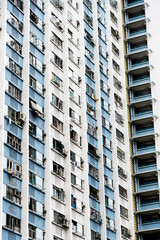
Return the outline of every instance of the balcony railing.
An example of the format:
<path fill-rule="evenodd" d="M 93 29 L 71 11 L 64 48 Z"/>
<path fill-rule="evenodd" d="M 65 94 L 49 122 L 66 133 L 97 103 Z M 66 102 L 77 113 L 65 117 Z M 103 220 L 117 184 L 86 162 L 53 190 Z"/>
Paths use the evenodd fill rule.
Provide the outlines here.
<path fill-rule="evenodd" d="M 135 155 L 138 154 L 146 154 L 151 152 L 155 152 L 155 145 L 151 145 L 149 146 L 143 147 L 136 149 L 134 149 L 134 153 Z"/>
<path fill-rule="evenodd" d="M 152 127 L 147 127 L 149 128 L 145 128 L 137 130 L 138 131 L 133 132 L 132 136 L 135 137 L 143 136 L 151 134 L 155 133 L 154 132 L 154 128 Z"/>
<path fill-rule="evenodd" d="M 133 80 L 129 80 L 129 85 L 131 86 L 133 86 L 136 85 L 134 86 L 139 85 L 145 83 L 149 83 L 150 81 L 150 77 L 145 77 L 141 78 Z"/>
<path fill-rule="evenodd" d="M 136 1 L 131 1 L 130 3 L 126 3 L 126 6 L 124 7 L 129 7 L 143 3 L 144 3 L 144 0 L 136 0 L 138 1 L 134 0 Z"/>
<path fill-rule="evenodd" d="M 151 117 L 153 114 L 152 110 L 148 110 L 146 111 L 142 111 L 131 115 L 131 119 L 134 120 L 141 119 L 142 118 Z"/>

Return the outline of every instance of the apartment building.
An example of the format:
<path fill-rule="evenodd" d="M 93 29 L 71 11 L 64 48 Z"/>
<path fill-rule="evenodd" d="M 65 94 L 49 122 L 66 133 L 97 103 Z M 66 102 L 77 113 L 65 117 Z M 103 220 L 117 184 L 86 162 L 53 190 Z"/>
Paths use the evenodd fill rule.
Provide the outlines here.
<path fill-rule="evenodd" d="M 158 0 L 126 0 L 122 1 L 110 0 L 62 0 L 6 0 L 0 2 L 0 69 L 1 73 L 0 90 L 1 107 L 0 116 L 0 153 L 1 157 L 0 166 L 0 240 L 83 240 L 118 240 L 123 239 L 158 240 L 160 235 L 159 216 L 159 157 L 158 90 L 158 63 L 157 59 L 159 34 L 155 26 L 158 20 Z"/>

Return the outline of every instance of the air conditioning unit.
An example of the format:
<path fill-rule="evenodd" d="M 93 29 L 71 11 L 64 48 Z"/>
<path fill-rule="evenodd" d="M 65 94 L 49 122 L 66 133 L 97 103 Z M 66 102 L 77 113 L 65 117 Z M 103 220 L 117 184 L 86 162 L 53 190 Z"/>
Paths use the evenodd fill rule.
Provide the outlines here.
<path fill-rule="evenodd" d="M 69 220 L 67 219 L 63 219 L 62 222 L 62 227 L 67 228 L 69 227 Z"/>
<path fill-rule="evenodd" d="M 78 83 L 80 84 L 82 80 L 82 79 L 79 75 L 78 77 Z"/>
<path fill-rule="evenodd" d="M 42 51 L 46 50 L 45 49 L 45 45 L 43 43 L 42 45 Z"/>
<path fill-rule="evenodd" d="M 26 118 L 25 114 L 24 113 L 20 113 L 19 119 L 24 122 L 25 122 Z"/>
<path fill-rule="evenodd" d="M 43 64 L 42 68 L 43 74 L 46 69 L 46 64 Z"/>
<path fill-rule="evenodd" d="M 17 195 L 15 196 L 20 197 L 21 193 L 16 189 L 14 191 L 14 195 Z"/>

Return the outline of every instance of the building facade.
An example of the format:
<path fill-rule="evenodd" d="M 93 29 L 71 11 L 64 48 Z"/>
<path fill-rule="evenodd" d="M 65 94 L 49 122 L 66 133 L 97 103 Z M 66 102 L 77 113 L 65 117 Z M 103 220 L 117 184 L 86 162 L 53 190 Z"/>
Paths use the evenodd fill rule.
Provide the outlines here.
<path fill-rule="evenodd" d="M 158 17 L 158 0 L 131 0 L 118 1 L 114 0 L 85 0 L 81 1 L 65 0 L 6 0 L 0 2 L 0 69 L 1 73 L 0 90 L 1 107 L 0 116 L 0 152 L 1 156 L 0 167 L 0 240 L 82 240 L 106 240 L 135 239 L 144 240 L 151 239 L 158 240 L 160 235 L 159 198 L 159 159 L 158 88 L 158 63 L 157 59 L 159 38 L 158 31 L 155 27 Z"/>

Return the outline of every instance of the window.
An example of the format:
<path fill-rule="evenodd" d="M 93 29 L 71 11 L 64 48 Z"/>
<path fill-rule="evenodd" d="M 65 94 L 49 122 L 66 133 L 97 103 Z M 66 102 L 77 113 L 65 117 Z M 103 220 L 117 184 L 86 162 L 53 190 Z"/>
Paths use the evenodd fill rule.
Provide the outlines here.
<path fill-rule="evenodd" d="M 113 200 L 110 198 L 106 196 L 105 197 L 105 205 L 110 208 L 113 209 L 114 209 L 114 200 Z"/>
<path fill-rule="evenodd" d="M 130 238 L 131 236 L 130 231 L 126 228 L 123 226 L 121 226 L 121 235 L 125 237 Z"/>
<path fill-rule="evenodd" d="M 89 0 L 85 0 L 83 1 L 87 6 L 88 8 L 92 10 L 92 2 Z"/>
<path fill-rule="evenodd" d="M 109 103 L 107 103 L 102 97 L 101 100 L 101 107 L 103 107 L 106 111 L 110 111 L 109 107 Z"/>
<path fill-rule="evenodd" d="M 112 168 L 112 160 L 106 156 L 104 154 L 103 157 L 104 165 L 110 168 L 111 170 Z"/>
<path fill-rule="evenodd" d="M 120 72 L 120 68 L 119 64 L 116 64 L 118 63 L 114 60 L 112 60 L 112 65 L 114 69 L 118 72 Z"/>
<path fill-rule="evenodd" d="M 54 25 L 62 32 L 63 32 L 63 25 L 61 20 L 52 12 L 51 13 L 52 15 L 51 20 Z"/>
<path fill-rule="evenodd" d="M 116 88 L 121 91 L 122 87 L 121 83 L 114 75 L 113 77 L 113 81 Z"/>
<path fill-rule="evenodd" d="M 123 116 L 116 111 L 115 112 L 115 120 L 122 125 L 124 124 L 124 120 Z"/>
<path fill-rule="evenodd" d="M 19 192 L 19 191 L 8 186 L 6 186 L 6 198 L 14 202 L 15 203 L 19 204 L 20 206 L 21 202 L 21 192 Z"/>
<path fill-rule="evenodd" d="M 119 148 L 117 148 L 117 157 L 121 159 L 121 160 L 125 160 L 125 152 Z"/>
<path fill-rule="evenodd" d="M 63 178 L 64 178 L 64 168 L 60 165 L 55 162 L 53 162 L 53 173 L 54 173 Z"/>
<path fill-rule="evenodd" d="M 37 91 L 41 94 L 43 94 L 43 85 L 38 81 L 30 75 L 29 78 L 30 84 L 29 82 L 30 86 L 31 87 Z"/>
<path fill-rule="evenodd" d="M 64 148 L 64 146 L 61 141 L 58 140 L 53 138 L 53 149 L 54 149 L 64 156 L 65 158 L 67 155 L 67 154 Z"/>
<path fill-rule="evenodd" d="M 119 140 L 122 142 L 124 142 L 124 134 L 120 131 L 117 129 L 116 130 L 116 136 L 118 139 Z"/>
<path fill-rule="evenodd" d="M 41 189 L 42 191 L 43 189 L 43 179 L 38 176 L 35 174 L 31 172 L 29 172 L 29 183 Z"/>
<path fill-rule="evenodd" d="M 36 227 L 33 226 L 29 224 L 29 238 L 34 239 L 36 239 Z"/>
<path fill-rule="evenodd" d="M 99 62 L 99 67 L 101 72 L 104 72 L 102 73 L 108 77 L 108 68 L 106 67 L 105 66 L 102 62 Z"/>
<path fill-rule="evenodd" d="M 21 166 L 15 162 L 9 159 L 7 159 L 7 172 L 11 173 L 13 178 L 15 176 L 16 176 L 20 178 L 21 178 Z"/>
<path fill-rule="evenodd" d="M 52 80 L 51 78 L 52 81 L 58 88 L 63 89 L 63 82 L 56 74 L 52 73 Z"/>
<path fill-rule="evenodd" d="M 55 6 L 56 7 L 60 10 L 63 10 L 63 5 L 62 1 L 58 0 L 53 0 L 51 1 Z"/>
<path fill-rule="evenodd" d="M 120 185 L 119 186 L 119 192 L 120 196 L 121 196 L 127 199 L 127 190 Z"/>
<path fill-rule="evenodd" d="M 70 159 L 73 163 L 74 165 L 73 166 L 74 168 L 78 166 L 79 167 L 83 168 L 83 164 L 84 162 L 81 157 L 80 158 L 77 154 L 72 151 L 70 151 Z"/>
<path fill-rule="evenodd" d="M 95 138 L 97 138 L 97 127 L 95 127 L 92 125 L 88 123 L 88 127 L 87 132 Z"/>
<path fill-rule="evenodd" d="M 23 23 L 16 18 L 12 15 L 10 13 L 11 18 L 9 19 L 8 20 L 9 23 L 15 28 L 17 29 L 15 30 L 21 31 L 19 32 L 23 33 Z"/>
<path fill-rule="evenodd" d="M 79 105 L 80 105 L 81 101 L 80 103 L 80 95 L 77 94 L 73 89 L 69 88 L 69 95 L 72 100 Z"/>
<path fill-rule="evenodd" d="M 117 17 L 116 17 L 114 13 L 110 11 L 110 17 L 112 21 L 116 24 L 118 23 Z"/>
<path fill-rule="evenodd" d="M 121 205 L 120 206 L 120 215 L 126 218 L 128 218 L 128 209 L 127 209 Z"/>
<path fill-rule="evenodd" d="M 41 22 L 43 21 L 39 18 L 38 17 L 31 9 L 30 12 L 30 19 L 34 22 L 32 23 L 36 24 L 37 27 L 41 29 L 40 30 L 44 32 L 44 22 Z"/>
<path fill-rule="evenodd" d="M 55 186 L 53 186 L 53 197 L 63 202 L 64 202 L 65 193 L 63 189 L 61 188 L 59 188 Z"/>
<path fill-rule="evenodd" d="M 32 212 L 36 212 L 36 200 L 32 198 L 30 198 L 29 205 L 29 210 L 34 211 Z"/>
<path fill-rule="evenodd" d="M 92 230 L 91 231 L 91 240 L 101 240 L 101 234 Z"/>
<path fill-rule="evenodd" d="M 116 45 L 112 43 L 112 50 L 118 57 L 120 53 L 119 54 L 119 49 L 115 46 Z"/>
<path fill-rule="evenodd" d="M 69 222 L 65 217 L 64 215 L 54 210 L 53 213 L 53 218 L 54 220 L 53 221 L 58 224 L 62 226 L 64 228 L 68 228 L 69 226 Z"/>
<path fill-rule="evenodd" d="M 107 185 L 108 187 L 113 189 L 113 181 L 110 177 L 106 176 L 104 176 L 105 183 L 106 187 Z"/>
<path fill-rule="evenodd" d="M 89 165 L 89 174 L 94 177 L 94 178 L 99 179 L 99 176 L 98 169 L 94 167 L 90 164 Z"/>
<path fill-rule="evenodd" d="M 80 125 L 81 125 L 81 116 L 73 110 L 74 109 L 69 108 L 69 117 L 75 122 Z"/>
<path fill-rule="evenodd" d="M 80 64 L 80 59 L 69 47 L 68 51 L 69 59 L 75 63 L 75 64 L 79 66 Z"/>
<path fill-rule="evenodd" d="M 85 72 L 93 81 L 94 79 L 94 69 L 91 68 L 86 65 L 85 66 Z"/>
<path fill-rule="evenodd" d="M 73 24 L 73 25 L 75 28 L 79 28 L 80 24 L 81 23 L 77 20 L 76 19 L 68 10 L 68 21 Z"/>
<path fill-rule="evenodd" d="M 11 0 L 14 5 L 22 11 L 23 11 L 23 2 L 20 0 Z"/>
<path fill-rule="evenodd" d="M 57 128 L 57 130 L 60 130 L 58 131 L 63 132 L 63 123 L 54 116 L 52 116 L 52 123 L 55 128 Z"/>
<path fill-rule="evenodd" d="M 63 48 L 63 42 L 53 31 L 52 33 L 51 40 L 52 40 L 54 44 L 62 50 Z"/>
<path fill-rule="evenodd" d="M 106 218 L 106 224 L 107 228 L 111 229 L 111 230 L 115 231 L 115 221 L 114 221 L 111 219 L 107 217 Z"/>
<path fill-rule="evenodd" d="M 73 129 L 72 125 L 70 125 L 70 139 L 80 146 L 82 145 L 82 140 L 80 135 L 74 130 Z"/>
<path fill-rule="evenodd" d="M 93 18 L 91 17 L 87 14 L 86 13 L 85 11 L 84 14 L 84 19 L 92 28 L 93 26 Z"/>
<path fill-rule="evenodd" d="M 116 40 L 119 41 L 120 38 L 119 31 L 114 29 L 111 27 L 111 33 Z"/>
<path fill-rule="evenodd" d="M 63 101 L 59 99 L 56 95 L 52 94 L 52 104 L 60 110 L 63 111 Z"/>
<path fill-rule="evenodd" d="M 53 57 L 52 59 L 53 61 L 59 68 L 63 70 L 63 60 L 54 53 L 52 51 Z"/>
<path fill-rule="evenodd" d="M 92 117 L 96 118 L 96 108 L 91 105 L 90 106 L 87 102 L 87 113 L 89 113 Z"/>
<path fill-rule="evenodd" d="M 31 32 L 30 33 L 30 42 L 39 49 L 39 50 L 44 52 L 45 48 L 44 44 L 43 43 L 37 36 L 38 35 L 36 35 Z"/>
<path fill-rule="evenodd" d="M 8 67 L 11 71 L 17 75 L 17 76 L 22 77 L 22 68 L 11 59 L 9 59 L 9 62 Z"/>
<path fill-rule="evenodd" d="M 82 183 L 83 183 L 82 179 L 81 179 L 75 175 L 71 173 L 71 184 L 75 185 L 76 187 L 82 190 Z"/>
<path fill-rule="evenodd" d="M 7 144 L 8 144 L 19 151 L 21 151 L 21 140 L 20 139 L 16 137 L 12 134 L 8 132 L 7 133 Z"/>
<path fill-rule="evenodd" d="M 91 88 L 87 83 L 86 85 L 86 93 L 90 96 L 94 98 L 95 94 L 95 90 Z"/>
<path fill-rule="evenodd" d="M 112 143 L 107 137 L 103 135 L 103 137 L 102 135 L 103 145 L 109 149 L 111 149 L 112 145 Z"/>
<path fill-rule="evenodd" d="M 110 124 L 108 120 L 104 117 L 102 115 L 102 126 L 108 129 L 109 131 L 110 129 Z"/>
<path fill-rule="evenodd" d="M 99 191 L 90 185 L 89 187 L 90 189 L 90 196 L 91 196 L 97 200 L 99 200 Z"/>
<path fill-rule="evenodd" d="M 30 56 L 30 64 L 31 64 L 41 72 L 44 73 L 44 66 L 42 62 L 38 60 L 38 58 L 34 56 L 34 55 L 30 53 L 29 58 Z"/>
<path fill-rule="evenodd" d="M 100 80 L 100 85 L 101 89 L 109 95 L 110 90 L 107 85 L 104 81 Z"/>
<path fill-rule="evenodd" d="M 39 139 L 39 140 L 44 141 L 44 134 L 43 130 L 42 130 L 36 126 L 36 125 L 31 122 L 29 122 L 29 133 L 33 135 Z"/>
<path fill-rule="evenodd" d="M 119 166 L 118 167 L 118 172 L 119 176 L 125 179 L 127 178 L 127 175 L 124 169 Z"/>
<path fill-rule="evenodd" d="M 19 232 L 20 234 L 21 230 L 21 221 L 18 219 L 14 217 L 7 214 L 6 215 L 6 227 L 16 232 Z"/>
<path fill-rule="evenodd" d="M 7 42 L 8 45 L 18 53 L 21 55 L 22 55 L 22 45 L 16 41 L 12 38 L 10 36 L 11 41 Z"/>
<path fill-rule="evenodd" d="M 29 146 L 29 157 L 34 160 L 38 162 L 39 164 L 43 164 L 44 159 L 43 154 L 42 154 L 35 149 Z"/>

